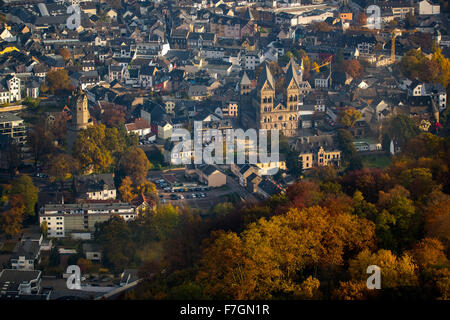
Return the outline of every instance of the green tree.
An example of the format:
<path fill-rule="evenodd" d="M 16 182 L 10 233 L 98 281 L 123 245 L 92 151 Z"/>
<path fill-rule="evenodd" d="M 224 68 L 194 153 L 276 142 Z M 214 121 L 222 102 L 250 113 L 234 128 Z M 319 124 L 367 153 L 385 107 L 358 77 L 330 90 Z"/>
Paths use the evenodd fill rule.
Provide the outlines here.
<path fill-rule="evenodd" d="M 121 271 L 131 263 L 134 261 L 136 253 L 136 245 L 133 241 L 131 228 L 120 216 L 114 216 L 109 220 L 102 223 L 96 224 L 96 228 L 94 234 L 94 238 L 101 246 L 106 265 L 116 271 Z"/>
<path fill-rule="evenodd" d="M 413 202 L 410 198 L 410 192 L 401 186 L 397 186 L 386 193 L 380 190 L 379 194 L 378 207 L 381 212 L 395 221 L 392 225 L 391 223 L 390 231 L 395 242 L 394 244 L 389 244 L 389 248 L 400 252 L 400 250 L 406 247 L 413 242 L 419 237 L 421 218 L 415 207 Z"/>
<path fill-rule="evenodd" d="M 12 195 L 20 195 L 23 199 L 25 207 L 24 213 L 31 216 L 35 214 L 35 206 L 37 202 L 38 198 L 38 188 L 34 186 L 32 179 L 27 175 L 23 175 L 13 181 L 10 193 Z"/>
<path fill-rule="evenodd" d="M 418 135 L 420 131 L 415 123 L 412 119 L 405 115 L 400 114 L 391 119 L 387 126 L 387 133 L 389 134 L 390 138 L 396 140 L 400 145 L 400 147 L 404 147 L 408 141 Z"/>

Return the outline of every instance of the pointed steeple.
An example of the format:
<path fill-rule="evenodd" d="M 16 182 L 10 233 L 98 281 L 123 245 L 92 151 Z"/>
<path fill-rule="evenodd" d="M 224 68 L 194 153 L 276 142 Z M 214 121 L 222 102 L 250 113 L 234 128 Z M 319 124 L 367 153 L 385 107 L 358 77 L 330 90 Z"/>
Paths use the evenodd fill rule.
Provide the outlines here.
<path fill-rule="evenodd" d="M 296 71 L 298 68 L 293 58 L 291 58 L 286 72 L 286 76 L 285 81 L 286 79 L 286 85 L 289 85 L 293 79 L 297 86 L 299 86 L 299 82 L 300 82 L 298 78 L 297 71 Z"/>
<path fill-rule="evenodd" d="M 262 88 L 265 84 L 267 82 L 272 90 L 275 90 L 275 87 L 273 77 L 268 65 L 267 61 L 263 62 L 263 69 L 260 75 L 259 76 L 257 86 L 258 89 L 262 89 Z"/>
<path fill-rule="evenodd" d="M 251 85 L 251 82 L 246 72 L 244 70 L 244 72 L 241 79 L 240 84 L 241 85 Z"/>

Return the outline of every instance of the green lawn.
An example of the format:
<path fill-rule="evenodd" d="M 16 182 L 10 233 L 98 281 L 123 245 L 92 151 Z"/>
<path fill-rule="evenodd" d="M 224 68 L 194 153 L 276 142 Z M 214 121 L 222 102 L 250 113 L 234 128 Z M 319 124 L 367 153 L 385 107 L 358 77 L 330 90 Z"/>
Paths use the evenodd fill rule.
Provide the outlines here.
<path fill-rule="evenodd" d="M 385 168 L 390 165 L 391 161 L 391 157 L 388 155 L 364 155 L 366 156 L 361 156 L 361 159 L 365 168 Z"/>

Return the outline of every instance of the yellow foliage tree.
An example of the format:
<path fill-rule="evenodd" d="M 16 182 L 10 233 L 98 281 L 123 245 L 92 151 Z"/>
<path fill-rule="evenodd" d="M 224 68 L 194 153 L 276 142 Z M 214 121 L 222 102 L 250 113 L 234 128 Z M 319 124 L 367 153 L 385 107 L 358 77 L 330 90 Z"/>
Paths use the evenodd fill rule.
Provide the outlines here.
<path fill-rule="evenodd" d="M 131 177 L 126 176 L 122 181 L 121 185 L 119 188 L 119 192 L 121 196 L 121 199 L 125 202 L 129 202 L 135 198 L 137 196 L 136 195 L 133 191 L 132 182 L 130 178 Z"/>
<path fill-rule="evenodd" d="M 381 270 L 381 288 L 390 288 L 402 286 L 416 286 L 419 284 L 418 273 L 418 267 L 413 260 L 408 254 L 398 257 L 389 250 L 380 250 L 376 253 L 372 253 L 367 249 L 365 249 L 354 259 L 349 262 L 349 271 L 351 278 L 355 281 L 367 280 L 367 267 L 371 265 L 377 265 Z"/>

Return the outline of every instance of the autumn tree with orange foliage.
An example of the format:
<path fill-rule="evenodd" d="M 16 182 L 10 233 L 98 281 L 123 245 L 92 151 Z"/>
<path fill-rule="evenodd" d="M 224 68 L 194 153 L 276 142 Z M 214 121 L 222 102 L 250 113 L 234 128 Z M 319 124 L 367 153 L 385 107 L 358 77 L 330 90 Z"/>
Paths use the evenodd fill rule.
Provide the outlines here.
<path fill-rule="evenodd" d="M 350 75 L 350 76 L 354 78 L 358 78 L 362 76 L 364 72 L 364 68 L 358 60 L 352 59 L 354 60 L 344 60 L 342 64 L 342 67 L 343 71 Z"/>
<path fill-rule="evenodd" d="M 20 234 L 22 228 L 22 224 L 25 213 L 25 204 L 23 199 L 21 195 L 16 194 L 9 196 L 8 200 L 9 204 L 9 209 L 0 213 L 0 230 L 9 237 L 11 237 Z"/>
<path fill-rule="evenodd" d="M 240 236 L 231 232 L 226 233 L 222 231 L 214 234 L 206 244 L 203 254 L 198 275 L 198 280 L 205 285 L 205 292 L 209 295 L 216 298 L 243 299 L 264 299 L 273 298 L 280 294 L 289 295 L 294 297 L 305 296 L 306 292 L 310 292 L 309 298 L 317 298 L 319 283 L 318 279 L 313 275 L 309 278 L 298 277 L 302 271 L 333 266 L 343 265 L 345 256 L 352 256 L 364 248 L 374 248 L 374 224 L 368 221 L 347 213 L 339 213 L 317 206 L 304 209 L 292 209 L 284 215 L 274 216 L 270 220 L 262 219 L 250 225 Z"/>

